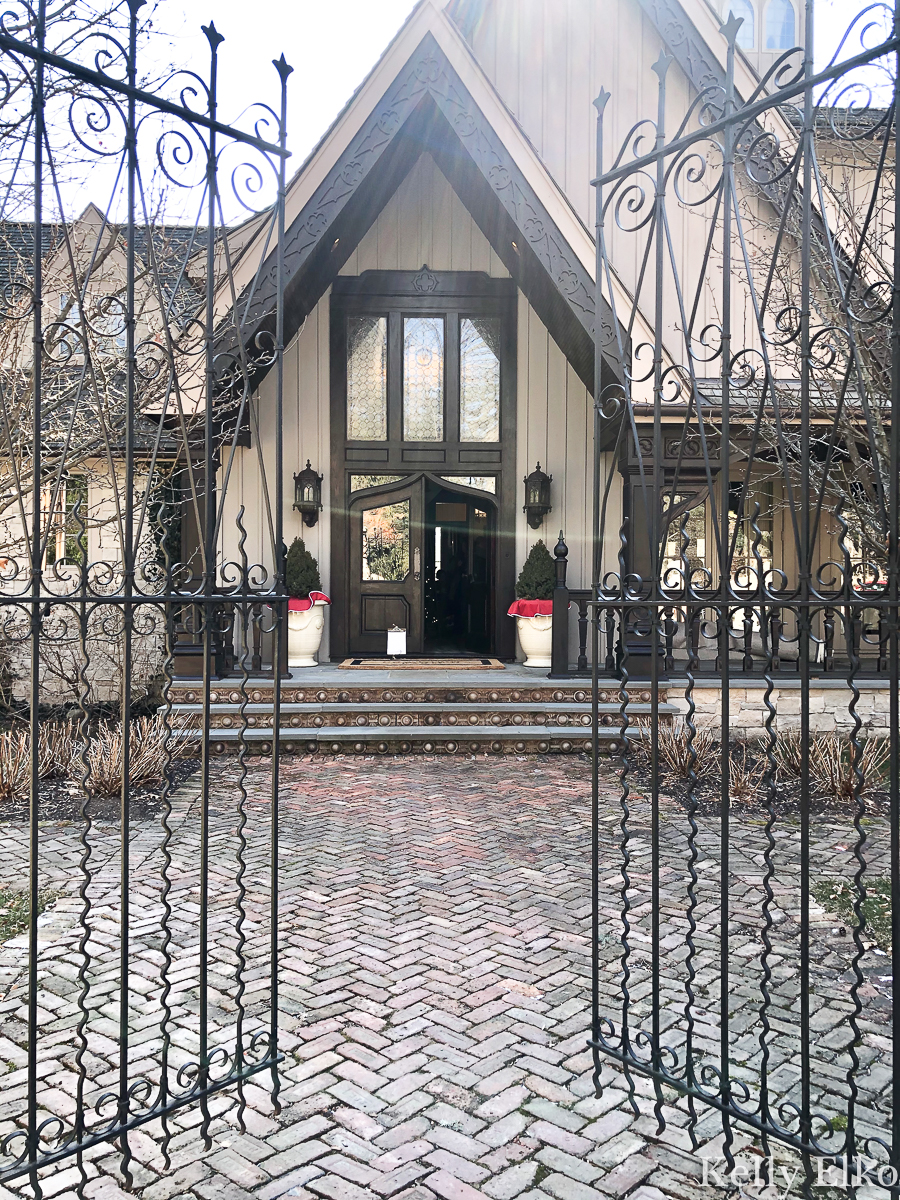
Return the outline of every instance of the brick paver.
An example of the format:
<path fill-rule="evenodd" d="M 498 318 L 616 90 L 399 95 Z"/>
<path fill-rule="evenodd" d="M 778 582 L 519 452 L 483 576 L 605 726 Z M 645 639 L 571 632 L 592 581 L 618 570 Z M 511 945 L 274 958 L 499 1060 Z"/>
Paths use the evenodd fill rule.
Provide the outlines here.
<path fill-rule="evenodd" d="M 589 765 L 581 759 L 338 759 L 286 762 L 281 793 L 281 1112 L 273 1112 L 264 1079 L 245 1088 L 245 1129 L 241 1133 L 233 1094 L 213 1098 L 212 1148 L 203 1150 L 194 1108 L 170 1121 L 172 1170 L 163 1171 L 157 1123 L 130 1136 L 136 1192 L 144 1200 L 273 1200 L 286 1195 L 334 1200 L 515 1200 L 697 1199 L 704 1153 L 715 1159 L 723 1140 L 717 1115 L 701 1110 L 694 1153 L 684 1105 L 665 1095 L 666 1131 L 658 1133 L 652 1087 L 638 1077 L 630 1088 L 618 1068 L 604 1067 L 602 1096 L 595 1096 L 586 1041 L 590 992 Z M 78 967 L 77 826 L 50 826 L 41 831 L 45 879 L 65 892 L 43 925 L 41 1100 L 47 1111 L 72 1112 L 75 1079 L 73 1031 Z M 759 928 L 763 841 L 758 818 L 734 820 L 731 870 L 735 902 L 731 1015 L 738 1056 L 749 1070 L 758 1059 Z M 115 1087 L 117 996 L 116 830 L 108 826 L 93 832 L 92 1002 L 88 1056 L 90 1077 L 98 1087 Z M 149 821 L 134 831 L 132 1070 L 152 1073 L 159 1008 L 159 830 Z M 196 1054 L 198 872 L 196 784 L 180 792 L 173 821 L 173 1042 Z M 848 941 L 819 913 L 813 952 L 816 1094 L 825 1110 L 837 1111 L 848 1061 L 841 1017 L 848 1009 Z M 267 1012 L 266 952 L 268 765 L 260 761 L 249 773 L 245 983 L 248 1028 L 262 1028 Z M 779 826 L 771 1060 L 787 1096 L 797 1083 L 796 980 L 791 969 L 796 825 Z M 660 876 L 667 1041 L 683 1042 L 686 823 L 680 807 L 664 801 Z M 715 1048 L 718 974 L 716 911 L 718 822 L 706 819 L 699 834 L 695 1042 Z M 884 989 L 867 955 L 858 1118 L 866 1130 L 884 1134 L 890 1079 Z M 14 942 L 0 956 L 0 1059 L 6 1068 L 0 1122 L 11 1129 L 24 1095 L 24 948 Z M 618 924 L 618 792 L 611 774 L 601 803 L 602 921 L 603 992 L 614 1016 L 622 964 Z M 649 1011 L 649 814 L 638 789 L 630 823 L 633 933 L 628 965 L 637 1010 Z M 234 900 L 236 762 L 214 764 L 212 887 L 216 903 Z M 213 1026 L 227 1031 L 234 1021 L 234 928 L 214 903 L 211 911 L 210 994 Z M 87 1196 L 102 1200 L 124 1196 L 116 1153 L 102 1145 L 86 1155 Z M 814 861 L 846 865 L 852 844 L 847 820 L 816 823 Z M 0 859 L 6 878 L 23 880 L 24 829 L 7 824 Z M 79 1172 L 68 1163 L 44 1177 L 44 1195 L 72 1196 Z"/>

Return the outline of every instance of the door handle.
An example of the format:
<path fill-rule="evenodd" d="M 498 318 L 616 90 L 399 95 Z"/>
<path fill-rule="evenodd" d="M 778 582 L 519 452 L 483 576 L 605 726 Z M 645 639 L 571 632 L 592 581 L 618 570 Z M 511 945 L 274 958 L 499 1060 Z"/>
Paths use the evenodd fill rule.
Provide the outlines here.
<path fill-rule="evenodd" d="M 414 551 L 414 577 L 415 581 L 419 581 L 421 572 L 421 550 L 417 547 Z"/>

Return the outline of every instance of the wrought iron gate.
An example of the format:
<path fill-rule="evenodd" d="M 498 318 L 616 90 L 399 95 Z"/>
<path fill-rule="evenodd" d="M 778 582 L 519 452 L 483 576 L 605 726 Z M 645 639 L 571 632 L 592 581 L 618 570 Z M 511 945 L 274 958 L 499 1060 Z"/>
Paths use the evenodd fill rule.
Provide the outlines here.
<path fill-rule="evenodd" d="M 281 395 L 286 63 L 276 62 L 277 107 L 250 106 L 240 127 L 220 118 L 217 74 L 218 32 L 207 27 L 208 67 L 179 73 L 151 88 L 139 86 L 140 0 L 112 7 L 113 23 L 79 27 L 73 13 L 49 14 L 46 2 L 8 4 L 0 22 L 3 158 L 0 335 L 0 489 L 2 662 L 7 722 L 0 765 L 7 810 L 14 810 L 4 841 L 16 844 L 18 796 L 25 796 L 28 913 L 22 951 L 5 948 L 5 1033 L 23 1070 L 24 1099 L 7 1107 L 0 1128 L 0 1181 L 26 1176 L 39 1197 L 43 1170 L 74 1158 L 84 1189 L 88 1151 L 116 1139 L 126 1185 L 133 1179 L 129 1131 L 148 1126 L 167 1162 L 172 1117 L 187 1105 L 201 1106 L 200 1134 L 208 1140 L 213 1096 L 234 1088 L 237 1123 L 243 1128 L 246 1081 L 267 1072 L 278 1105 L 277 959 L 278 741 L 272 738 L 269 800 L 248 794 L 246 733 L 253 644 L 261 628 L 271 642 L 276 729 L 285 605 L 282 529 Z M 258 564 L 247 558 L 244 511 L 228 505 L 234 455 L 258 421 L 249 401 L 259 369 L 271 369 L 266 400 L 277 435 L 259 522 Z M 236 770 L 216 781 L 208 737 L 212 680 L 231 664 L 239 703 Z M 186 728 L 171 684 L 181 674 L 195 675 L 203 725 Z M 45 703 L 69 699 L 69 721 L 51 721 Z M 198 747 L 199 771 L 185 782 L 184 751 Z M 235 524 L 236 562 L 224 558 L 228 522 Z M 245 345 L 249 317 L 269 331 Z M 275 298 L 270 311 L 260 311 L 261 279 Z M 145 696 L 155 690 L 159 707 L 149 716 Z M 57 779 L 67 758 L 69 790 Z M 54 42 L 51 22 L 69 22 Z"/>
<path fill-rule="evenodd" d="M 738 94 L 740 20 L 724 23 L 728 70 L 688 101 L 673 84 L 668 52 L 655 63 L 658 111 L 626 132 L 606 91 L 597 99 L 597 287 L 612 316 L 597 332 L 594 621 L 594 1054 L 598 1087 L 605 1058 L 621 1063 L 634 1105 L 636 1073 L 650 1078 L 660 1128 L 669 1104 L 681 1106 L 695 1151 L 709 1135 L 709 1109 L 721 1115 L 726 1169 L 735 1167 L 735 1133 L 750 1130 L 766 1155 L 779 1144 L 800 1152 L 807 1195 L 823 1161 L 854 1183 L 877 1182 L 900 1195 L 900 1137 L 887 1131 L 900 1096 L 899 1017 L 889 1016 L 891 956 L 900 953 L 900 424 L 893 416 L 900 391 L 896 161 L 900 122 L 897 96 L 899 17 L 877 3 L 857 14 L 832 62 L 817 71 L 812 54 L 813 2 L 806 0 L 806 48 L 784 52 L 750 94 Z M 614 689 L 622 727 L 616 807 L 611 810 L 597 708 Z M 815 782 L 826 759 L 846 803 L 847 837 L 833 834 Z M 623 518 L 599 464 L 606 452 L 626 477 Z M 649 690 L 653 716 L 643 726 L 629 714 L 636 680 Z M 615 684 L 605 677 L 603 639 L 612 630 L 619 650 Z M 601 357 L 621 363 L 621 383 L 600 393 Z M 877 903 L 889 945 L 879 958 Z M 834 164 L 855 161 L 852 186 Z M 755 718 L 757 737 L 730 736 Z"/>

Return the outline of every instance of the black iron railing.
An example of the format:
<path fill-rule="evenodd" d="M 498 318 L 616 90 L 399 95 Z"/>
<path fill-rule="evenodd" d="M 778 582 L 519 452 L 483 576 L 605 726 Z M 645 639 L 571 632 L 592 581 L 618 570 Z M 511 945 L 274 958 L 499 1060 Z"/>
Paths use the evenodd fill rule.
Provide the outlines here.
<path fill-rule="evenodd" d="M 701 1114 L 719 1113 L 726 1173 L 735 1166 L 735 1127 L 751 1131 L 764 1156 L 777 1144 L 798 1153 L 802 1195 L 812 1197 L 820 1167 L 900 1197 L 900 1073 L 900 1022 L 896 1007 L 877 1047 L 872 1040 L 870 890 L 893 895 L 884 962 L 900 959 L 900 423 L 900 200 L 895 179 L 900 146 L 900 10 L 860 5 L 833 56 L 817 71 L 813 50 L 815 4 L 804 0 L 804 46 L 782 52 L 750 95 L 739 95 L 735 72 L 740 19 L 730 15 L 704 61 L 704 85 L 686 99 L 683 80 L 671 88 L 672 49 L 695 56 L 694 35 L 674 21 L 653 71 L 657 107 L 608 152 L 609 110 L 622 101 L 603 90 L 597 106 L 596 243 L 597 320 L 590 641 L 595 712 L 603 673 L 614 658 L 623 727 L 618 790 L 618 881 L 603 843 L 610 778 L 594 739 L 594 983 L 592 1039 L 597 1082 L 608 1059 L 622 1066 L 635 1112 L 634 1074 L 649 1078 L 660 1132 L 673 1101 L 695 1151 Z M 733 684 L 760 678 L 757 735 L 739 745 Z M 823 947 L 815 903 L 834 906 L 828 888 L 847 897 L 845 943 Z M 554 672 L 568 671 L 564 552 L 554 607 Z M 823 1045 L 813 1019 L 827 951 L 836 1023 Z M 624 686 L 636 676 L 650 681 L 650 715 L 635 731 Z M 862 710 L 862 681 L 869 675 L 886 682 L 887 702 L 876 725 Z M 836 796 L 845 840 L 820 842 L 817 806 Z M 625 520 L 614 519 L 604 447 L 626 475 Z M 889 1079 L 882 1096 L 865 1107 L 865 1064 L 875 1056 Z M 660 687 L 684 714 L 671 739 L 660 728 Z M 607 386 L 599 364 L 613 359 L 621 366 L 619 382 Z M 839 679 L 823 715 L 816 684 Z M 822 717 L 847 734 L 821 741 Z M 702 497 L 706 511 L 692 526 L 689 508 Z M 613 908 L 617 954 L 606 952 Z M 709 676 L 720 686 L 714 712 L 709 706 Z M 735 807 L 738 798 L 754 807 L 751 821 Z"/>
<path fill-rule="evenodd" d="M 282 384 L 287 63 L 277 62 L 275 107 L 250 105 L 238 127 L 222 121 L 217 90 L 219 32 L 209 23 L 207 68 L 180 71 L 151 90 L 140 88 L 143 0 L 112 7 L 109 22 L 78 8 L 11 2 L 0 20 L 2 124 L 0 335 L 2 565 L 0 575 L 2 650 L 17 660 L 29 704 L 27 965 L 22 978 L 23 1090 L 5 1108 L 0 1136 L 0 1181 L 27 1176 L 35 1196 L 64 1161 L 73 1160 L 79 1197 L 90 1182 L 86 1153 L 102 1143 L 116 1143 L 124 1186 L 133 1186 L 131 1130 L 144 1127 L 168 1163 L 174 1116 L 189 1105 L 200 1108 L 199 1136 L 210 1142 L 211 1098 L 230 1088 L 243 1127 L 246 1082 L 268 1080 L 278 1107 L 278 744 L 273 747 L 264 867 L 254 860 L 246 779 L 247 687 L 259 606 L 267 603 L 274 662 L 282 658 L 284 607 Z M 75 693 L 73 760 L 65 766 L 75 797 L 73 828 L 78 839 L 76 938 L 66 945 L 66 1005 L 51 1017 L 39 1000 L 50 958 L 37 926 L 49 870 L 44 835 L 45 775 L 62 764 L 41 757 L 50 701 L 48 663 Z M 177 821 L 180 735 L 169 686 L 180 669 L 196 673 L 207 733 L 212 680 L 235 665 L 243 668 L 239 775 L 216 790 L 208 736 L 203 736 L 190 823 Z M 269 402 L 274 431 L 271 490 L 261 496 L 263 536 L 250 560 L 234 464 L 246 424 L 254 425 L 253 379 L 262 364 L 275 369 Z M 134 715 L 144 679 L 163 680 L 164 703 L 153 723 L 160 747 L 159 820 L 140 829 L 146 850 L 135 857 L 134 763 L 143 748 Z M 109 847 L 97 855 L 98 736 L 118 746 L 118 886 Z M 48 1058 L 58 1065 L 59 1018 L 72 1045 L 65 1110 L 45 1108 Z M 142 960 L 149 973 L 136 987 L 134 903 L 154 952 Z M 275 301 L 260 314 L 261 254 L 271 264 Z M 173 887 L 192 877 L 197 904 L 176 914 Z M 191 985 L 174 998 L 184 979 L 183 920 L 191 921 Z M 211 969 L 229 972 L 229 1012 L 217 1008 L 222 982 Z M 90 1052 L 100 1021 L 111 1064 Z M 191 216 L 159 212 L 162 192 Z M 112 727 L 97 717 L 100 703 L 118 710 Z M 216 831 L 216 812 L 228 810 L 228 831 Z M 102 657 L 113 663 L 113 678 L 98 673 Z M 276 673 L 274 706 L 277 727 L 281 677 Z M 186 1027 L 195 1050 L 181 1048 Z"/>

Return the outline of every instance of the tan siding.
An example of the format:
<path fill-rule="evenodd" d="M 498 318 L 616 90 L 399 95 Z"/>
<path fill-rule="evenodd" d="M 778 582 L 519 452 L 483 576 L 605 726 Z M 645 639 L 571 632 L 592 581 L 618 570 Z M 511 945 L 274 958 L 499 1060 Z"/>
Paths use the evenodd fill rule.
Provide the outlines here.
<path fill-rule="evenodd" d="M 593 403 L 585 387 L 521 292 L 518 307 L 518 461 L 520 478 L 532 470 L 538 460 L 552 478 L 552 510 L 539 530 L 532 530 L 517 505 L 516 558 L 519 567 L 533 544 L 541 537 L 552 552 L 561 528 L 569 551 L 568 583 L 575 589 L 590 586 L 591 486 L 593 467 Z M 617 570 L 618 530 L 622 519 L 621 484 L 611 453 L 602 455 L 601 490 L 611 470 L 615 475 L 609 502 L 603 569 Z M 577 648 L 577 628 L 573 614 L 570 620 L 570 655 L 573 659 Z"/>
<path fill-rule="evenodd" d="M 340 272 L 344 275 L 355 275 L 370 269 L 395 270 L 417 270 L 425 262 L 434 270 L 482 270 L 494 277 L 508 277 L 508 272 L 432 158 L 426 154 L 421 157 L 376 219 Z"/>
<path fill-rule="evenodd" d="M 603 86 L 613 95 L 606 111 L 605 166 L 609 167 L 628 131 L 640 120 L 657 116 L 657 77 L 651 69 L 663 48 L 661 37 L 635 0 L 599 3 L 595 0 L 492 0 L 474 35 L 474 52 L 536 148 L 549 171 L 589 229 L 594 223 L 595 121 L 593 101 Z M 675 261 L 688 303 L 701 278 L 705 223 L 701 214 L 680 211 L 674 197 L 669 209 Z M 609 250 L 624 287 L 633 294 L 637 285 L 646 235 L 618 231 L 612 212 L 606 224 Z M 668 132 L 673 133 L 693 94 L 683 73 L 674 63 L 667 76 Z M 670 265 L 666 264 L 665 335 L 679 359 L 680 330 Z M 652 268 L 638 300 L 645 316 L 653 317 Z M 652 146 L 652 131 L 648 125 L 641 151 Z M 712 317 L 701 308 L 700 328 Z"/>

